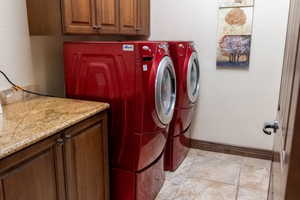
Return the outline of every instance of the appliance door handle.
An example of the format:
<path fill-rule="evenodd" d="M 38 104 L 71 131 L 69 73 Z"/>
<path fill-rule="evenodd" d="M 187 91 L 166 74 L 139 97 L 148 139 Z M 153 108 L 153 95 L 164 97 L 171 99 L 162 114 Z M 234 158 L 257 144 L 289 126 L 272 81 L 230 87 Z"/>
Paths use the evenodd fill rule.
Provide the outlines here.
<path fill-rule="evenodd" d="M 276 133 L 279 128 L 279 122 L 275 120 L 276 121 L 268 122 L 267 122 L 264 124 L 263 131 L 266 135 L 272 135 L 272 133 Z"/>

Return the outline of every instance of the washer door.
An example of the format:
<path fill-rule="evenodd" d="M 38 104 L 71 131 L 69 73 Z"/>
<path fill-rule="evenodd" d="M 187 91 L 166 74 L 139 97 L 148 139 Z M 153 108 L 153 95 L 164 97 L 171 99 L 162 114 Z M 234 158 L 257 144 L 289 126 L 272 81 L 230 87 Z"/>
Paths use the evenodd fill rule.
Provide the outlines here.
<path fill-rule="evenodd" d="M 156 78 L 155 87 L 155 107 L 158 118 L 162 124 L 166 125 L 170 123 L 172 119 L 173 116 L 176 99 L 176 76 L 173 63 L 169 56 L 165 56 L 161 61 L 158 67 Z"/>
<path fill-rule="evenodd" d="M 189 100 L 193 103 L 195 103 L 196 102 L 199 95 L 200 81 L 200 67 L 198 58 L 197 53 L 194 52 L 190 57 L 187 72 L 187 91 Z"/>

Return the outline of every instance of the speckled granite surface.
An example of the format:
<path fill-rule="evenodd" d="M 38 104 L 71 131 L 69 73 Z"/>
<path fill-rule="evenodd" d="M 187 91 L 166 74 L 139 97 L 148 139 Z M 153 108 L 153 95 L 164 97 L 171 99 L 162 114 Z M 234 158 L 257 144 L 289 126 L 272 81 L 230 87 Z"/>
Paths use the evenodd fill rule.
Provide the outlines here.
<path fill-rule="evenodd" d="M 3 106 L 4 113 L 0 115 L 0 159 L 5 157 L 41 140 L 55 134 L 62 130 L 75 124 L 96 114 L 109 108 L 109 104 L 98 102 L 92 102 L 60 98 L 40 97 L 29 100 L 23 101 L 16 103 Z"/>

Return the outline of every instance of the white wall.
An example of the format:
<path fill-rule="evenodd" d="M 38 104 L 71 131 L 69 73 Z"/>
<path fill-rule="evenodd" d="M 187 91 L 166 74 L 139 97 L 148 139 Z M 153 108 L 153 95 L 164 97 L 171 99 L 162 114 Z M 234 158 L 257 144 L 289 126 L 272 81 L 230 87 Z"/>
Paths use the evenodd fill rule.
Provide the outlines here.
<path fill-rule="evenodd" d="M 33 65 L 35 69 L 34 75 L 35 75 L 39 90 L 45 93 L 58 96 L 64 96 L 64 77 L 63 54 L 63 38 L 58 36 L 31 36 L 31 48 L 33 60 Z"/>
<path fill-rule="evenodd" d="M 26 0 L 7 0 L 1 2 L 0 11 L 0 69 L 6 73 L 15 82 L 21 85 L 29 86 L 35 83 L 34 76 L 34 70 L 32 66 L 31 58 L 30 41 L 28 30 L 27 19 Z M 0 76 L 0 90 L 6 89 L 10 87 L 10 86 L 2 76 Z"/>
<path fill-rule="evenodd" d="M 249 147 L 265 149 L 272 149 L 273 141 L 273 137 L 263 135 L 261 130 L 264 122 L 275 119 L 283 59 L 289 2 L 288 0 L 279 0 L 275 2 L 264 0 L 255 0 L 254 17 L 254 23 L 251 60 L 251 64 L 249 70 L 236 70 L 230 69 L 224 70 L 216 69 L 217 24 L 218 10 L 217 0 L 151 0 L 152 19 L 152 31 L 151 40 L 192 40 L 196 42 L 198 47 L 200 57 L 201 69 L 201 94 L 194 122 L 192 137 L 196 139 L 220 143 Z"/>
<path fill-rule="evenodd" d="M 9 0 L 7 1 L 3 1 L 0 7 L 0 69 L 6 73 L 11 79 L 15 83 L 22 86 L 29 86 L 34 85 L 42 92 L 62 96 L 64 93 L 64 89 L 62 57 L 62 40 L 58 37 L 30 37 L 28 27 L 26 1 L 24 0 Z M 0 91 L 11 87 L 4 78 L 0 75 Z"/>

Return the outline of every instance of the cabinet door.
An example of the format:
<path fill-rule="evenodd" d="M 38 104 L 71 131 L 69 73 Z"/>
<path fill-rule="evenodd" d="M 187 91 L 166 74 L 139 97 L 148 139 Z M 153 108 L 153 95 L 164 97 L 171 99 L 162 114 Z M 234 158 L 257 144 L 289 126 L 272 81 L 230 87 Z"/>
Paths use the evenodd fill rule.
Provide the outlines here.
<path fill-rule="evenodd" d="M 0 181 L 0 200 L 4 200 L 5 197 L 4 196 L 3 188 L 2 181 Z"/>
<path fill-rule="evenodd" d="M 70 129 L 65 134 L 66 139 L 65 148 L 65 156 L 67 195 L 68 199 L 77 200 L 108 200 L 109 183 L 108 182 L 108 169 L 107 146 L 106 136 L 107 134 L 107 124 L 106 115 L 99 115 Z"/>
<path fill-rule="evenodd" d="M 96 34 L 99 32 L 98 31 L 96 23 L 96 7 L 95 0 L 64 0 L 62 1 L 63 5 L 63 18 L 64 26 L 63 24 L 64 32 L 66 33 L 73 34 L 71 33 L 78 34 Z"/>
<path fill-rule="evenodd" d="M 136 33 L 137 35 L 141 35 L 148 36 L 150 33 L 150 0 L 138 0 L 137 3 L 137 18 Z"/>
<path fill-rule="evenodd" d="M 120 32 L 123 34 L 128 34 L 135 35 L 137 30 L 137 1 L 139 0 L 120 0 Z"/>
<path fill-rule="evenodd" d="M 150 13 L 150 0 L 120 0 L 120 31 L 122 34 L 133 35 L 149 35 Z"/>
<path fill-rule="evenodd" d="M 32 151 L 35 155 L 24 160 L 22 159 L 32 152 L 28 152 L 22 156 L 17 155 L 13 162 L 17 161 L 22 160 L 20 164 L 10 166 L 8 171 L 1 175 L 1 183 L 2 187 L 0 192 L 1 196 L 0 199 L 11 200 L 65 200 L 62 160 L 62 152 L 58 146 L 54 145 L 47 149 L 35 150 Z M 7 164 L 2 165 L 2 162 L 0 166 L 7 166 Z M 6 162 L 10 164 L 10 161 Z"/>
<path fill-rule="evenodd" d="M 96 11 L 97 9 L 96 16 L 96 20 L 97 28 L 101 34 L 109 34 L 118 33 L 119 31 L 119 20 L 118 1 L 116 0 L 96 0 Z"/>

